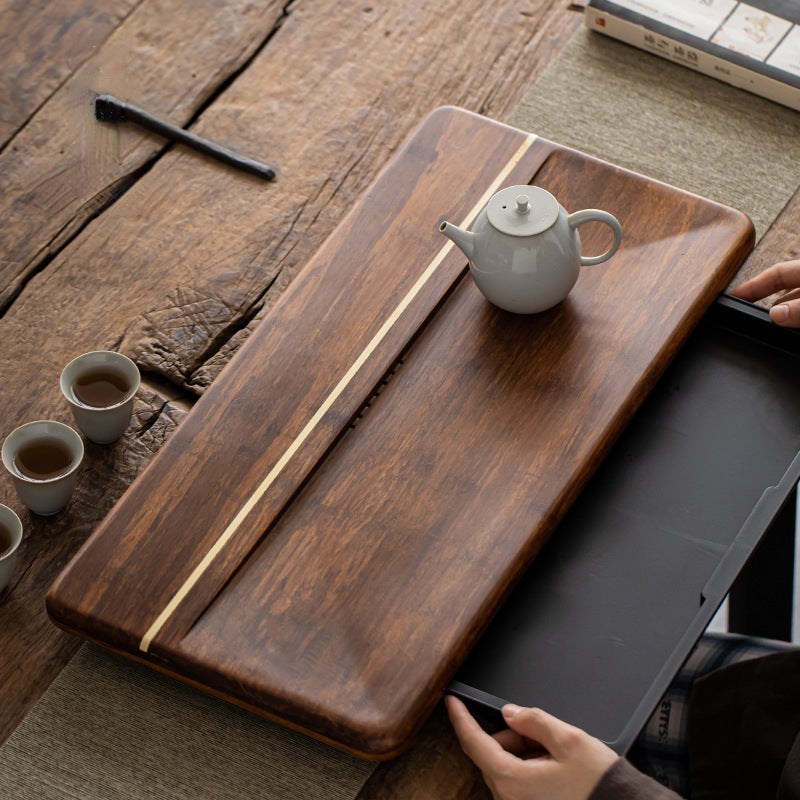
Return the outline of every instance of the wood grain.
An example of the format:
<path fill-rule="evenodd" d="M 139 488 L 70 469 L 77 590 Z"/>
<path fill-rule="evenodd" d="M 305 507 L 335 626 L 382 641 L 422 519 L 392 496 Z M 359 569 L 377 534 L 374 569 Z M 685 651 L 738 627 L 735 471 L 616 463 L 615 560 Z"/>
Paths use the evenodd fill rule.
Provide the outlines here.
<path fill-rule="evenodd" d="M 149 468 L 112 512 L 48 594 L 48 609 L 60 625 L 156 664 L 224 696 L 366 757 L 389 758 L 404 749 L 430 713 L 454 671 L 707 307 L 737 269 L 754 242 L 753 226 L 742 214 L 677 190 L 459 110 L 443 108 L 431 114 L 311 261 Z M 624 244 L 609 265 L 585 270 L 569 299 L 551 312 L 528 316 L 503 313 L 488 304 L 464 272 L 464 257 L 435 230 L 442 215 L 467 224 L 500 186 L 531 181 L 552 191 L 570 209 L 600 207 L 615 213 L 626 233 Z M 584 239 L 585 252 L 603 251 L 605 231 L 593 230 Z"/>
<path fill-rule="evenodd" d="M 0 307 L 1 313 L 35 272 L 88 222 L 131 184 L 142 167 L 167 145 L 163 139 L 131 125 L 102 124 L 94 119 L 93 98 L 103 92 L 119 95 L 176 124 L 185 125 L 223 81 L 245 63 L 273 29 L 282 12 L 282 4 L 275 1 L 257 9 L 249 2 L 153 0 L 140 3 L 125 21 L 96 42 L 97 49 L 90 57 L 76 62 L 58 90 L 15 136 L 12 144 L 0 153 Z M 78 31 L 94 23 L 91 17 L 80 19 L 81 9 L 77 8 L 78 17 L 60 21 L 53 12 L 41 19 L 13 19 L 42 39 L 43 30 L 60 30 L 59 45 L 69 50 L 72 44 L 70 21 Z M 224 143 L 233 149 L 243 146 L 233 135 Z M 107 19 L 96 31 L 113 28 L 113 20 Z M 70 58 L 57 66 L 67 71 Z M 41 44 L 29 55 L 41 54 Z M 255 148 L 254 155 L 268 155 Z"/>
<path fill-rule="evenodd" d="M 403 798 L 407 800 L 491 800 L 492 795 L 484 782 L 478 769 L 462 751 L 448 718 L 444 706 L 441 702 L 431 715 L 410 749 L 394 759 L 380 763 L 365 784 L 358 796 L 358 800 L 380 800 L 384 798 Z M 489 732 L 494 732 L 495 728 L 483 720 L 479 720 Z"/>
<path fill-rule="evenodd" d="M 73 74 L 120 24 L 136 5 L 136 0 L 117 0 L 113 2 L 99 2 L 88 0 L 66 3 L 52 3 L 45 0 L 4 0 L 0 5 L 0 110 L 0 151 L 38 110 Z"/>
<path fill-rule="evenodd" d="M 753 252 L 747 259 L 731 285 L 735 286 L 756 275 L 777 262 L 800 259 L 800 189 L 793 196 L 762 238 Z M 774 298 L 767 298 L 764 304 L 769 306 Z"/>

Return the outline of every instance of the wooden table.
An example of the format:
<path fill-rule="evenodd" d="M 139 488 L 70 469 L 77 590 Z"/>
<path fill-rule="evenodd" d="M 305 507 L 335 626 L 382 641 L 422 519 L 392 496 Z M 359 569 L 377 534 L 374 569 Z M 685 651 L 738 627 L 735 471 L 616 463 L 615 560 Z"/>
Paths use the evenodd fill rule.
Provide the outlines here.
<path fill-rule="evenodd" d="M 48 521 L 24 513 L 6 477 L 1 499 L 21 513 L 27 532 L 14 585 L 0 607 L 0 693 L 0 740 L 7 737 L 77 648 L 78 641 L 58 631 L 46 617 L 42 598 L 54 578 L 162 443 L 416 124 L 435 106 L 452 103 L 502 120 L 511 111 L 582 21 L 565 2 L 462 2 L 430 8 L 424 3 L 267 3 L 258 8 L 240 2 L 77 2 L 57 7 L 5 2 L 0 13 L 0 31 L 4 31 L 0 171 L 0 340 L 3 344 L 3 433 L 32 418 L 70 419 L 58 390 L 58 372 L 74 353 L 110 345 L 135 355 L 146 376 L 135 423 L 125 439 L 112 448 L 90 447 L 91 465 L 68 512 Z M 477 784 L 439 709 L 416 749 L 378 769 L 360 797 L 467 797 Z M 111 92 L 254 157 L 279 164 L 281 177 L 267 185 L 132 127 L 100 126 L 91 119 L 90 98 L 98 91 Z M 800 197 L 797 193 L 741 271 L 752 275 L 780 258 L 799 257 Z"/>

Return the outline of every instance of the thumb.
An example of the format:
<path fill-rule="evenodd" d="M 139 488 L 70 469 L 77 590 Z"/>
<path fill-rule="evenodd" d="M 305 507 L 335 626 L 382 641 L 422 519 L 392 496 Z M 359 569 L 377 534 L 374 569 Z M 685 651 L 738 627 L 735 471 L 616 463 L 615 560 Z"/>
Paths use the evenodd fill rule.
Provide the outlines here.
<path fill-rule="evenodd" d="M 784 300 L 773 305 L 770 311 L 770 316 L 773 322 L 779 325 L 796 328 L 800 326 L 800 304 L 796 300 L 792 302 L 787 302 Z"/>
<path fill-rule="evenodd" d="M 540 744 L 554 758 L 559 761 L 564 760 L 570 750 L 570 746 L 580 735 L 580 730 L 537 708 L 524 708 L 510 704 L 503 707 L 502 712 L 505 722 L 512 730 L 521 735 Z"/>

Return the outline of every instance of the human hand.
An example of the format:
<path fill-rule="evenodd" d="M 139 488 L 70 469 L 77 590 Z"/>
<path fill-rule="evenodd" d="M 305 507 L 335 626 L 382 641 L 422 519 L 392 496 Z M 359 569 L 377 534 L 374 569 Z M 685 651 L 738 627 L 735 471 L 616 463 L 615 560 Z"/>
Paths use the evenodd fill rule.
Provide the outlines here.
<path fill-rule="evenodd" d="M 780 291 L 791 290 L 780 298 L 771 308 L 770 317 L 774 323 L 787 327 L 800 327 L 800 260 L 777 263 L 730 292 L 735 297 L 752 302 L 760 300 Z"/>
<path fill-rule="evenodd" d="M 478 766 L 495 800 L 587 800 L 605 772 L 618 758 L 617 754 L 600 741 L 587 733 L 540 710 L 508 705 L 503 708 L 503 718 L 510 727 L 492 737 L 482 729 L 460 700 L 448 695 L 445 701 L 450 718 L 464 752 Z"/>

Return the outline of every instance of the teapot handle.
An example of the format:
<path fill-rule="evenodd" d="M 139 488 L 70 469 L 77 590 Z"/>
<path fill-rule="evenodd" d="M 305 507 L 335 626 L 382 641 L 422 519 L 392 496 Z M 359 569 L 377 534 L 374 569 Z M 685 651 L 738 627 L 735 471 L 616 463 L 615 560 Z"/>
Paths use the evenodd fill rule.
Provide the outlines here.
<path fill-rule="evenodd" d="M 592 265 L 600 263 L 611 257 L 617 250 L 621 242 L 622 236 L 622 232 L 621 227 L 617 219 L 612 215 L 604 211 L 595 209 L 588 209 L 569 214 L 567 220 L 570 228 L 574 229 L 585 222 L 594 221 L 602 222 L 607 224 L 612 228 L 614 235 L 614 242 L 610 248 L 606 252 L 599 256 L 589 257 L 580 256 L 580 262 L 581 266 Z"/>

